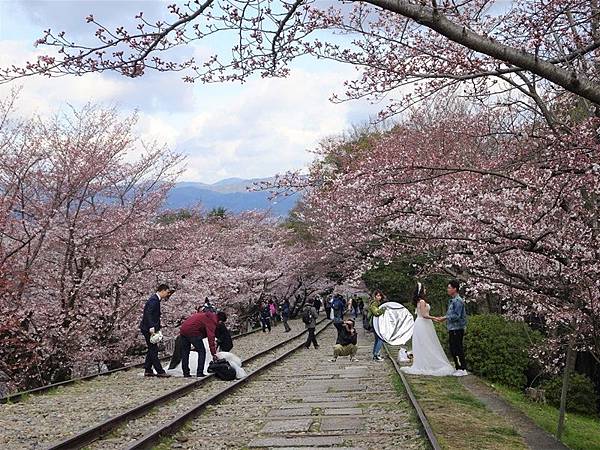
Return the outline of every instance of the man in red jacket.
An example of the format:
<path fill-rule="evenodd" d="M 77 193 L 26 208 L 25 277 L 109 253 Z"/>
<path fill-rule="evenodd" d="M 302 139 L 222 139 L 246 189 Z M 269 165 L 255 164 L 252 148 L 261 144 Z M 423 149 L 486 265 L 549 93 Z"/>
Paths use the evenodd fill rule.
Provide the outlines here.
<path fill-rule="evenodd" d="M 227 315 L 221 311 L 217 313 L 207 311 L 193 314 L 183 322 L 180 329 L 181 341 L 182 370 L 185 377 L 190 377 L 189 356 L 192 344 L 198 353 L 197 377 L 205 377 L 204 369 L 206 354 L 203 339 L 208 337 L 209 348 L 214 360 L 216 357 L 216 351 L 215 332 L 219 322 L 226 323 Z"/>

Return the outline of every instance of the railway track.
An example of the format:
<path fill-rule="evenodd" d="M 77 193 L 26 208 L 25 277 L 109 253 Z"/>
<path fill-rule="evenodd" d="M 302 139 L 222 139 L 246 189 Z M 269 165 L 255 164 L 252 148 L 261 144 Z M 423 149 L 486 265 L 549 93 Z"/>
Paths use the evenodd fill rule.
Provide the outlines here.
<path fill-rule="evenodd" d="M 129 448 L 147 448 L 167 433 L 174 431 L 187 420 L 200 412 L 208 405 L 222 397 L 254 377 L 258 373 L 296 350 L 304 343 L 306 331 L 302 331 L 285 340 L 255 354 L 244 360 L 244 367 L 248 374 L 246 378 L 232 382 L 224 382 L 217 379 L 212 375 L 178 387 L 115 416 L 109 418 L 100 423 L 75 434 L 61 441 L 44 447 L 48 450 L 90 448 L 123 448 L 123 442 L 128 442 L 138 435 L 142 435 Z M 319 332 L 328 326 L 329 322 L 323 319 L 318 323 Z M 187 404 L 194 404 L 191 409 L 182 407 Z M 154 427 L 154 431 L 147 435 L 143 434 Z M 178 413 L 183 409 L 187 410 L 182 414 Z"/>
<path fill-rule="evenodd" d="M 134 442 L 124 447 L 128 450 L 150 449 L 163 438 L 170 436 L 179 430 L 190 420 L 197 416 L 209 406 L 229 395 L 237 389 L 249 382 L 268 369 L 303 347 L 305 343 L 305 331 L 284 344 L 279 346 L 283 351 L 276 355 L 271 359 L 255 360 L 255 365 L 248 374 L 248 376 L 227 385 L 218 390 L 200 402 L 173 418 L 168 422 L 157 427 Z M 317 325 L 316 335 L 321 333 L 332 323 L 325 319 L 321 319 Z"/>
<path fill-rule="evenodd" d="M 64 381 L 43 386 L 29 390 L 17 392 L 0 398 L 0 404 L 15 403 L 32 395 L 37 395 L 45 393 L 54 389 L 60 388 L 81 382 L 95 379 L 99 377 L 112 375 L 113 374 L 143 367 L 144 362 L 129 364 L 119 368 L 103 371 L 88 375 L 69 379 Z M 238 339 L 255 333 L 261 330 L 259 327 L 253 330 L 233 336 L 232 339 Z M 162 363 L 170 359 L 170 355 L 160 359 Z"/>
<path fill-rule="evenodd" d="M 443 450 L 439 443 L 424 412 L 412 390 L 404 374 L 401 370 L 401 367 L 394 356 L 400 348 L 395 346 L 384 345 L 385 350 L 403 384 L 407 396 L 418 418 L 424 434 L 430 446 L 434 450 Z"/>
<path fill-rule="evenodd" d="M 342 447 L 348 450 L 422 450 L 432 447 L 413 411 L 413 405 L 394 389 L 391 378 L 393 371 L 392 364 L 372 361 L 370 355 L 372 344 L 370 337 L 362 333 L 359 339 L 359 362 L 350 362 L 346 357 L 332 363 L 327 350 L 297 352 L 293 347 L 252 371 L 252 376 L 211 395 L 134 441 L 122 440 L 112 448 L 132 450 L 153 448 L 160 450 L 183 448 L 188 450 L 223 449 L 292 449 L 326 447 Z M 323 335 L 319 339 L 326 348 L 335 342 L 335 330 L 322 328 Z"/>
<path fill-rule="evenodd" d="M 314 438 L 315 447 L 330 441 L 332 447 L 340 446 L 356 449 L 440 449 L 439 445 L 425 415 L 388 347 L 386 351 L 401 379 L 407 394 L 407 401 L 399 401 L 395 391 L 385 383 L 379 387 L 380 392 L 372 390 L 373 380 L 381 380 L 380 374 L 371 379 L 373 371 L 383 371 L 389 376 L 391 365 L 371 362 L 369 357 L 361 363 L 348 364 L 342 371 L 331 367 L 325 351 L 298 352 L 305 342 L 306 331 L 302 331 L 265 349 L 260 350 L 244 360 L 244 367 L 248 374 L 246 378 L 232 382 L 223 382 L 212 376 L 179 386 L 170 386 L 169 390 L 147 399 L 138 400 L 131 408 L 98 421 L 94 425 L 58 440 L 4 448 L 85 449 L 116 449 L 181 448 L 194 449 L 217 448 L 261 448 L 314 446 L 309 441 Z M 289 420 L 309 420 L 310 428 L 272 433 L 267 425 L 270 419 L 280 423 Z M 361 425 L 354 431 L 327 429 L 329 421 L 342 421 L 347 419 Z M 325 331 L 331 323 L 327 320 L 321 320 L 317 326 L 317 335 Z M 282 401 L 280 392 L 286 392 L 292 389 L 300 389 Z M 335 337 L 334 329 L 324 334 L 326 343 Z M 250 398 L 257 392 L 266 392 L 264 399 L 257 400 Z M 307 359 L 318 360 L 311 368 L 302 366 Z M 369 346 L 363 344 L 360 351 L 363 357 L 369 353 Z M 389 420 L 389 408 L 401 408 L 393 413 L 394 421 Z M 303 417 L 290 417 L 297 407 Z M 347 382 L 357 388 L 344 393 Z M 344 409 L 348 404 L 354 417 L 349 417 Z M 147 385 L 147 380 L 138 379 L 138 384 Z M 369 340 L 362 330 L 361 340 Z M 385 420 L 376 420 L 378 415 Z"/>

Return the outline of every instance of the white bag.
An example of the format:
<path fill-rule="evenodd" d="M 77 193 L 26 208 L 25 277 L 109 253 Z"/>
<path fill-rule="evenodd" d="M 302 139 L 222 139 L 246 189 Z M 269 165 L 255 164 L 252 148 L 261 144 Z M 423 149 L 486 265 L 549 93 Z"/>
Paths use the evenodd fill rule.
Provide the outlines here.
<path fill-rule="evenodd" d="M 407 363 L 411 362 L 411 360 L 405 348 L 401 347 L 399 351 L 398 358 L 398 362 L 401 363 Z"/>

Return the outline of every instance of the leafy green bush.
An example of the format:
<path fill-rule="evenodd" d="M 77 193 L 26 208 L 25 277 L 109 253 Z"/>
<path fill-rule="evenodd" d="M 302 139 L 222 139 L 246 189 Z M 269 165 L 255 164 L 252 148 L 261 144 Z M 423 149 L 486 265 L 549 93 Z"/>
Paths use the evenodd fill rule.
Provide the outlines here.
<path fill-rule="evenodd" d="M 424 277 L 418 275 L 422 266 L 428 264 L 429 260 L 426 256 L 416 257 L 412 255 L 399 258 L 388 264 L 381 264 L 366 272 L 362 277 L 365 284 L 369 290 L 380 289 L 385 293 L 389 300 L 403 304 L 412 312 L 415 308 L 413 297 L 417 278 L 426 286 L 428 293 L 428 301 L 432 307 L 431 314 L 440 315 L 446 312 L 448 299 L 446 292 L 447 283 L 451 278 L 443 275 L 435 274 Z"/>
<path fill-rule="evenodd" d="M 531 363 L 528 350 L 541 339 L 540 334 L 531 330 L 525 323 L 509 321 L 499 315 L 483 314 L 470 316 L 465 336 L 465 350 L 468 370 L 491 381 L 521 389 L 526 385 L 527 381 L 526 373 Z M 444 348 L 448 351 L 448 333 L 444 324 L 436 324 L 438 335 Z"/>
<path fill-rule="evenodd" d="M 567 400 L 566 407 L 567 411 L 591 415 L 597 414 L 597 396 L 595 392 L 594 385 L 590 378 L 584 375 L 577 373 L 571 373 L 570 378 L 569 387 L 567 393 Z M 560 407 L 560 402 L 562 386 L 562 377 L 558 376 L 542 384 L 543 389 L 545 389 L 545 395 L 548 402 L 557 407 Z"/>

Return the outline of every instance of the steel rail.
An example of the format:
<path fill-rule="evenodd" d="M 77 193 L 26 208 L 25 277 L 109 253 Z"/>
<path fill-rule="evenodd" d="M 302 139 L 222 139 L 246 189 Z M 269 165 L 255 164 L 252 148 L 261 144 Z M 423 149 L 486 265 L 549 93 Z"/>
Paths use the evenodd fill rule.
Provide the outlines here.
<path fill-rule="evenodd" d="M 37 395 L 56 388 L 76 383 L 82 381 L 87 381 L 102 376 L 107 376 L 119 372 L 142 367 L 144 362 L 139 363 L 130 364 L 114 369 L 100 372 L 80 377 L 73 378 L 64 381 L 43 386 L 29 390 L 14 393 L 1 398 L 0 399 L 0 404 L 13 403 L 19 402 L 25 397 L 31 395 Z M 257 332 L 261 330 L 260 327 L 247 332 L 242 333 L 232 336 L 234 340 Z M 163 361 L 168 359 L 172 356 L 166 356 L 160 359 Z"/>
<path fill-rule="evenodd" d="M 388 346 L 384 345 L 387 355 L 394 365 L 395 369 L 401 380 L 408 398 L 416 413 L 419 420 L 420 424 L 424 431 L 429 444 L 433 450 L 443 450 L 439 443 L 424 412 L 412 390 L 399 364 L 393 356 Z"/>
<path fill-rule="evenodd" d="M 214 376 L 212 373 L 205 377 L 177 388 L 162 395 L 130 409 L 122 413 L 109 418 L 101 423 L 90 427 L 70 437 L 46 447 L 47 450 L 79 449 L 103 437 L 119 426 L 129 421 L 144 415 L 155 407 L 183 396 L 192 391 L 200 387 Z M 255 354 L 243 361 L 245 364 L 251 362 L 301 337 L 306 334 L 307 329 L 285 340 Z M 317 323 L 319 324 L 328 319 L 322 319 Z"/>
<path fill-rule="evenodd" d="M 302 342 L 301 343 L 279 356 L 257 368 L 246 377 L 236 381 L 226 386 L 222 389 L 194 406 L 176 418 L 171 420 L 166 424 L 157 428 L 145 436 L 136 441 L 127 447 L 127 450 L 134 450 L 149 449 L 163 438 L 171 435 L 178 431 L 186 422 L 197 416 L 208 406 L 228 395 L 267 369 L 281 361 L 303 347 L 306 343 Z M 326 325 L 314 333 L 317 335 L 324 331 L 332 322 L 326 319 L 322 319 L 319 324 L 327 320 Z M 306 330 L 297 336 L 299 337 L 306 333 Z"/>

